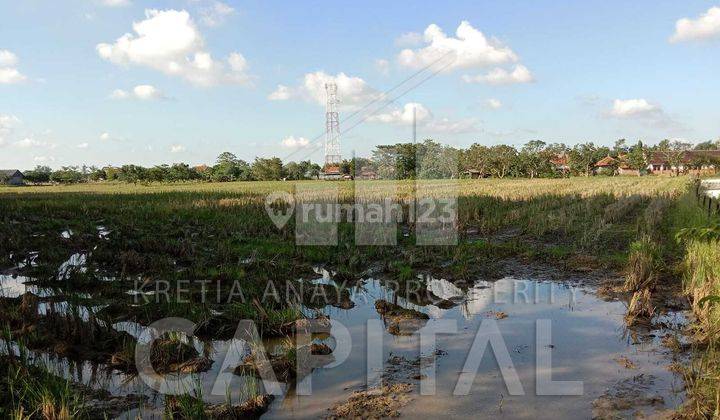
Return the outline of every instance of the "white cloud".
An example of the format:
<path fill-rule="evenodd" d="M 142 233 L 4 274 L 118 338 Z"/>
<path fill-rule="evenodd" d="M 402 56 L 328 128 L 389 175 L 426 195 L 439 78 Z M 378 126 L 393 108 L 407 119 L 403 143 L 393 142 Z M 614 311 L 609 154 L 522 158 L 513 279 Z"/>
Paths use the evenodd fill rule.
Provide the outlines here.
<path fill-rule="evenodd" d="M 0 146 L 5 146 L 6 142 L 5 136 L 11 134 L 16 126 L 21 122 L 16 116 L 12 115 L 4 114 L 0 114 Z"/>
<path fill-rule="evenodd" d="M 366 121 L 396 125 L 411 125 L 413 122 L 413 110 L 415 110 L 415 115 L 416 123 L 425 130 L 434 133 L 453 134 L 477 131 L 477 121 L 471 118 L 467 119 L 457 120 L 445 117 L 439 118 L 435 117 L 429 109 L 422 104 L 418 103 L 407 103 L 401 108 L 393 109 L 385 113 L 370 116 Z"/>
<path fill-rule="evenodd" d="M 8 50 L 0 50 L 0 84 L 13 84 L 25 81 L 27 77 L 21 73 L 16 67 L 18 65 L 19 61 L 16 55 L 12 52 Z"/>
<path fill-rule="evenodd" d="M 131 4 L 131 0 L 101 0 L 101 3 L 106 6 L 111 7 L 122 7 L 127 6 Z"/>
<path fill-rule="evenodd" d="M 371 116 L 366 120 L 373 122 L 378 122 L 390 124 L 405 125 L 409 125 L 413 123 L 413 110 L 415 113 L 415 118 L 418 123 L 426 121 L 432 118 L 432 113 L 423 105 L 419 103 L 406 103 L 401 109 L 394 109 L 382 114 L 376 114 Z"/>
<path fill-rule="evenodd" d="M 153 86 L 149 85 L 139 85 L 133 88 L 133 92 L 134 96 L 141 100 L 145 100 L 160 99 L 164 97 L 163 93 L 159 90 Z"/>
<path fill-rule="evenodd" d="M 180 153 L 185 151 L 186 149 L 187 148 L 183 145 L 177 144 L 170 146 L 170 152 L 173 153 Z"/>
<path fill-rule="evenodd" d="M 660 105 L 649 102 L 645 99 L 640 98 L 638 99 L 618 99 L 614 100 L 611 110 L 603 115 L 614 118 L 636 122 L 638 122 L 649 127 L 664 130 L 666 135 L 668 130 L 676 132 L 683 132 L 687 131 L 686 127 L 681 123 L 677 121 L 663 109 Z"/>
<path fill-rule="evenodd" d="M 383 74 L 384 75 L 388 75 L 389 73 L 390 68 L 390 64 L 388 60 L 384 59 L 376 59 L 375 62 L 375 67 L 379 73 Z"/>
<path fill-rule="evenodd" d="M 278 88 L 267 97 L 272 100 L 285 100 L 298 98 L 324 105 L 327 98 L 325 84 L 331 82 L 335 82 L 338 89 L 338 98 L 340 102 L 340 106 L 346 108 L 352 108 L 364 105 L 369 102 L 382 96 L 382 94 L 371 87 L 361 78 L 349 76 L 342 72 L 335 75 L 329 75 L 322 71 L 309 73 L 304 76 L 302 84 L 296 88 L 292 88 L 282 85 L 278 85 Z"/>
<path fill-rule="evenodd" d="M 278 85 L 275 91 L 271 93 L 268 97 L 269 100 L 280 101 L 287 100 L 292 97 L 292 93 L 291 88 L 283 85 Z"/>
<path fill-rule="evenodd" d="M 609 112 L 611 116 L 619 118 L 625 118 L 644 117 L 655 116 L 663 113 L 662 109 L 657 105 L 649 103 L 646 99 L 629 99 L 625 100 L 619 99 L 614 100 L 612 110 Z"/>
<path fill-rule="evenodd" d="M 87 149 L 89 147 L 89 143 L 85 142 L 83 143 L 81 143 L 76 146 L 79 149 Z"/>
<path fill-rule="evenodd" d="M 395 39 L 395 45 L 399 47 L 415 47 L 423 44 L 423 35 L 419 33 L 415 32 L 408 32 L 401 35 Z"/>
<path fill-rule="evenodd" d="M 111 135 L 107 132 L 103 132 L 99 137 L 101 141 L 102 140 L 106 141 L 111 139 Z"/>
<path fill-rule="evenodd" d="M 309 140 L 303 137 L 298 137 L 290 136 L 282 140 L 281 145 L 287 148 L 301 148 L 308 147 L 310 144 Z"/>
<path fill-rule="evenodd" d="M 501 101 L 497 99 L 493 98 L 489 99 L 485 101 L 486 106 L 492 109 L 500 109 L 503 105 Z"/>
<path fill-rule="evenodd" d="M 222 24 L 227 18 L 235 13 L 235 9 L 229 5 L 219 1 L 212 1 L 210 4 L 200 9 L 200 19 L 202 23 L 208 26 L 217 26 Z"/>
<path fill-rule="evenodd" d="M 670 38 L 670 42 L 679 42 L 709 39 L 715 37 L 720 37 L 720 7 L 717 6 L 709 8 L 706 12 L 696 19 L 684 18 L 680 19 L 676 22 L 674 34 Z"/>
<path fill-rule="evenodd" d="M 116 89 L 108 96 L 112 99 L 126 99 L 130 98 L 131 94 L 128 92 L 124 90 L 120 89 Z"/>
<path fill-rule="evenodd" d="M 478 131 L 477 122 L 474 118 L 470 118 L 459 120 L 453 120 L 446 117 L 431 120 L 430 122 L 425 125 L 425 129 L 431 132 L 440 133 L 457 134 Z"/>
<path fill-rule="evenodd" d="M 471 75 L 465 75 L 461 78 L 467 83 L 486 83 L 492 85 L 503 85 L 525 83 L 530 83 L 534 81 L 534 77 L 527 67 L 520 65 L 516 65 L 512 71 L 501 68 L 495 68 L 483 75 L 469 76 Z"/>
<path fill-rule="evenodd" d="M 55 158 L 51 156 L 35 156 L 33 159 L 35 163 L 40 164 L 48 163 L 50 162 L 54 162 L 55 160 Z"/>
<path fill-rule="evenodd" d="M 482 32 L 476 29 L 467 21 L 462 21 L 456 31 L 456 37 L 448 37 L 438 25 L 432 24 L 425 29 L 423 39 L 426 46 L 416 49 L 403 49 L 398 56 L 398 62 L 403 66 L 411 68 L 423 68 L 440 60 L 444 63 L 449 62 L 446 71 L 459 69 L 482 68 L 489 66 L 517 62 L 519 56 L 508 47 L 495 38 L 488 39 Z"/>
<path fill-rule="evenodd" d="M 4 114 L 0 114 L 0 134 L 6 134 L 12 131 L 20 122 L 20 120 L 16 116 L 12 115 Z"/>
<path fill-rule="evenodd" d="M 35 139 L 31 137 L 27 137 L 23 139 L 15 142 L 14 141 L 13 145 L 19 148 L 32 148 L 45 147 L 54 148 L 54 145 L 47 142 Z"/>
<path fill-rule="evenodd" d="M 18 59 L 15 54 L 8 50 L 0 50 L 0 67 L 15 67 L 18 63 Z"/>
<path fill-rule="evenodd" d="M 141 100 L 151 100 L 164 99 L 165 97 L 163 93 L 158 89 L 151 85 L 138 85 L 133 88 L 132 91 L 127 91 L 120 89 L 116 89 L 111 93 L 110 98 L 115 99 L 129 99 L 131 98 Z"/>
<path fill-rule="evenodd" d="M 248 84 L 251 78 L 246 72 L 247 64 L 243 56 L 236 52 L 232 53 L 223 61 L 214 59 L 205 48 L 203 37 L 187 11 L 167 10 L 145 10 L 145 20 L 133 23 L 134 34 L 127 33 L 116 40 L 113 44 L 101 43 L 96 46 L 97 53 L 104 59 L 119 65 L 137 65 L 152 68 L 168 75 L 181 77 L 193 84 L 201 86 L 211 86 L 221 84 Z"/>

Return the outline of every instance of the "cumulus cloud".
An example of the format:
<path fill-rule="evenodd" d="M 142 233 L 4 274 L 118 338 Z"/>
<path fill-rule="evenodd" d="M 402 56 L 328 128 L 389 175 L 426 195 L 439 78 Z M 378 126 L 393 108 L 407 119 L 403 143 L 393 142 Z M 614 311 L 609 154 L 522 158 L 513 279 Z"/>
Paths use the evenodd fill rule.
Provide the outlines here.
<path fill-rule="evenodd" d="M 497 99 L 493 98 L 491 98 L 487 100 L 486 99 L 485 103 L 488 108 L 495 109 L 500 109 L 503 105 L 501 101 Z"/>
<path fill-rule="evenodd" d="M 85 142 L 83 143 L 81 143 L 76 146 L 79 149 L 87 149 L 89 147 L 89 143 Z"/>
<path fill-rule="evenodd" d="M 415 119 L 417 124 L 429 132 L 447 134 L 453 134 L 477 131 L 477 121 L 474 119 L 465 119 L 457 120 L 446 117 L 439 118 L 434 116 L 430 110 L 422 104 L 418 103 L 407 103 L 403 107 L 392 109 L 384 113 L 370 116 L 366 121 L 395 125 L 411 125 L 413 122 L 413 111 L 415 111 Z"/>
<path fill-rule="evenodd" d="M 183 145 L 179 144 L 174 144 L 176 145 L 171 145 L 170 150 L 171 153 L 180 153 L 185 151 L 186 149 L 187 148 Z"/>
<path fill-rule="evenodd" d="M 640 117 L 644 118 L 658 115 L 664 113 L 658 105 L 652 104 L 645 99 L 625 99 L 627 100 L 618 99 L 614 100 L 612 109 L 610 113 L 611 116 L 619 118 L 636 118 Z"/>
<path fill-rule="evenodd" d="M 100 140 L 106 141 L 111 139 L 111 135 L 107 132 L 103 132 L 99 137 Z"/>
<path fill-rule="evenodd" d="M 0 50 L 0 84 L 13 84 L 25 81 L 28 78 L 24 75 L 16 68 L 19 62 L 17 55 L 8 50 Z"/>
<path fill-rule="evenodd" d="M 703 40 L 716 37 L 720 37 L 720 7 L 716 6 L 710 8 L 703 14 L 696 19 L 684 18 L 678 20 L 675 25 L 675 32 L 670 38 L 670 42 L 677 42 Z"/>
<path fill-rule="evenodd" d="M 131 91 L 127 91 L 120 89 L 116 89 L 111 93 L 110 98 L 115 99 L 127 99 L 150 100 L 166 99 L 165 98 L 164 94 L 158 89 L 151 85 L 139 85 L 134 87 Z"/>
<path fill-rule="evenodd" d="M 286 148 L 302 148 L 310 146 L 310 142 L 307 138 L 301 137 L 289 136 L 281 141 L 281 145 Z"/>
<path fill-rule="evenodd" d="M 224 60 L 216 60 L 206 49 L 202 35 L 186 10 L 145 10 L 145 20 L 133 23 L 134 34 L 126 33 L 111 44 L 101 43 L 95 46 L 99 56 L 117 65 L 135 65 L 148 67 L 162 72 L 168 75 L 181 77 L 193 84 L 200 86 L 211 86 L 221 84 L 249 84 L 250 76 L 246 73 L 248 65 L 245 59 L 239 52 L 233 52 Z"/>
<path fill-rule="evenodd" d="M 280 101 L 287 100 L 291 98 L 293 93 L 291 89 L 284 85 L 278 85 L 275 91 L 268 95 L 268 100 Z"/>
<path fill-rule="evenodd" d="M 402 108 L 390 110 L 385 113 L 372 115 L 366 120 L 373 122 L 378 122 L 390 124 L 405 125 L 409 125 L 413 123 L 413 112 L 415 112 L 416 121 L 419 123 L 426 121 L 432 118 L 432 113 L 423 105 L 419 103 L 407 103 Z"/>
<path fill-rule="evenodd" d="M 670 115 L 659 105 L 642 98 L 637 99 L 617 99 L 613 101 L 612 108 L 604 115 L 618 119 L 631 121 L 645 125 L 649 127 L 678 132 L 688 131 L 684 125 L 677 121 Z"/>
<path fill-rule="evenodd" d="M 362 78 L 349 76 L 342 72 L 335 75 L 330 75 L 322 71 L 309 73 L 304 76 L 301 84 L 294 88 L 289 87 L 282 85 L 278 85 L 277 89 L 268 96 L 269 99 L 274 100 L 302 99 L 322 105 L 326 103 L 327 98 L 325 84 L 334 81 L 338 89 L 338 97 L 340 101 L 340 106 L 346 108 L 354 108 L 365 104 L 375 99 L 380 98 L 382 94 L 368 85 Z"/>
<path fill-rule="evenodd" d="M 0 50 L 0 67 L 15 67 L 18 63 L 18 59 L 15 54 L 8 50 Z"/>
<path fill-rule="evenodd" d="M 474 75 L 476 76 L 465 75 L 461 78 L 467 83 L 484 83 L 492 85 L 504 85 L 524 83 L 530 83 L 534 81 L 534 77 L 527 67 L 520 65 L 516 65 L 512 71 L 501 68 L 494 68 L 487 73 L 482 75 Z"/>
<path fill-rule="evenodd" d="M 230 16 L 236 12 L 234 8 L 229 5 L 219 1 L 211 1 L 211 3 L 199 9 L 200 21 L 207 26 L 217 26 L 222 24 Z"/>
<path fill-rule="evenodd" d="M 444 63 L 446 55 L 448 62 L 452 60 L 446 70 L 481 68 L 496 65 L 517 62 L 519 58 L 515 52 L 495 38 L 488 38 L 480 31 L 476 29 L 467 21 L 462 21 L 455 33 L 456 37 L 448 37 L 438 25 L 432 24 L 425 29 L 423 39 L 425 46 L 417 49 L 403 49 L 398 56 L 398 62 L 403 66 L 416 69 L 425 67 L 442 59 Z"/>

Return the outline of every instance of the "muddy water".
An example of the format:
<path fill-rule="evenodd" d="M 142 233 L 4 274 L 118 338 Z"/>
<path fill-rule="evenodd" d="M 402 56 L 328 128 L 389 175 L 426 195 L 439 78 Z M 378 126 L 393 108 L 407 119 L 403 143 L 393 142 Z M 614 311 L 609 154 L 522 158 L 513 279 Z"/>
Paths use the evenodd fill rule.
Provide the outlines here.
<path fill-rule="evenodd" d="M 624 327 L 623 318 L 626 308 L 621 302 L 605 302 L 595 297 L 590 290 L 557 283 L 507 278 L 494 283 L 478 282 L 457 306 L 450 309 L 441 309 L 432 305 L 421 307 L 397 300 L 403 306 L 427 313 L 431 319 L 424 328 L 429 329 L 442 320 L 457 322 L 457 334 L 438 335 L 437 348 L 448 352 L 437 360 L 436 395 L 416 395 L 413 401 L 402 410 L 402 416 L 484 418 L 591 418 L 593 401 L 619 381 L 642 373 L 653 377 L 652 391 L 665 401 L 654 408 L 673 407 L 681 402 L 682 381 L 668 371 L 669 354 L 659 343 L 660 330 L 634 339 Z M 387 294 L 377 281 L 369 280 L 365 285 L 365 292 L 355 298 L 357 306 L 349 311 L 335 311 L 330 316 L 339 320 L 349 329 L 353 339 L 353 347 L 349 359 L 340 367 L 329 370 L 316 370 L 313 375 L 313 396 L 289 395 L 275 402 L 265 418 L 305 418 L 325 415 L 327 408 L 347 398 L 349 391 L 363 389 L 365 384 L 367 357 L 365 341 L 367 319 L 379 318 L 373 304 L 375 299 L 387 299 Z M 508 317 L 497 321 L 515 369 L 523 387 L 524 395 L 510 396 L 491 350 L 486 350 L 469 394 L 456 397 L 453 392 L 478 329 L 484 321 L 496 318 L 496 312 L 504 312 Z M 552 379 L 558 381 L 583 381 L 583 394 L 578 396 L 537 396 L 535 387 L 536 323 L 538 319 L 551 320 Z M 416 358 L 421 351 L 418 335 L 398 337 L 383 332 L 383 361 L 391 354 Z M 429 283 L 436 295 L 450 299 L 462 297 L 462 292 L 451 284 L 439 280 Z M 615 361 L 623 355 L 638 368 L 627 369 Z M 683 323 L 682 315 L 669 315 L 670 320 Z"/>
<path fill-rule="evenodd" d="M 660 344 L 659 337 L 667 332 L 659 329 L 642 333 L 626 331 L 622 318 L 626 309 L 622 302 L 606 302 L 595 297 L 590 288 L 557 282 L 528 279 L 506 278 L 493 283 L 481 281 L 464 291 L 441 279 L 428 279 L 428 288 L 437 296 L 456 303 L 454 307 L 443 309 L 433 305 L 417 306 L 391 293 L 378 280 L 368 279 L 353 290 L 354 308 L 347 310 L 327 306 L 324 312 L 347 328 L 351 338 L 351 350 L 347 359 L 337 368 L 313 370 L 311 395 L 297 395 L 292 386 L 282 385 L 285 395 L 277 398 L 264 418 L 312 418 L 327 415 L 329 408 L 346 400 L 353 391 L 367 389 L 367 321 L 381 319 L 375 308 L 375 300 L 382 299 L 428 314 L 431 320 L 419 332 L 427 331 L 447 321 L 457 326 L 457 333 L 437 335 L 436 347 L 448 353 L 437 358 L 435 395 L 421 395 L 415 389 L 412 402 L 401 410 L 403 417 L 518 418 L 590 418 L 593 414 L 593 401 L 620 382 L 641 374 L 653 383 L 644 391 L 660 398 L 662 402 L 652 406 L 631 408 L 647 412 L 674 407 L 682 401 L 682 381 L 667 369 L 671 356 Z M 135 377 L 87 363 L 78 364 L 40 354 L 36 356 L 59 374 L 90 386 L 109 390 L 114 395 L 143 394 L 148 396 L 148 404 L 124 414 L 120 418 L 160 417 L 164 399 Z M 206 402 L 224 403 L 229 389 L 235 403 L 242 399 L 242 393 L 248 386 L 248 378 L 231 375 L 234 364 L 222 366 L 228 353 L 238 361 L 249 351 L 238 342 L 230 341 L 193 342 L 198 351 L 214 360 L 211 370 L 198 375 Z M 496 322 L 522 386 L 522 395 L 510 395 L 492 351 L 487 347 L 468 395 L 452 395 L 479 327 L 486 322 Z M 583 381 L 583 394 L 572 396 L 538 396 L 535 387 L 536 323 L 539 319 L 550 320 L 552 331 L 551 340 L 552 379 L 558 381 Z M 409 336 L 394 336 L 381 328 L 382 343 L 371 344 L 372 350 L 382 349 L 381 361 L 397 354 L 409 358 L 432 354 L 433 348 L 420 348 L 419 333 Z M 2 276 L 0 285 L 8 295 L 16 296 L 35 289 L 24 285 L 25 277 Z M 126 321 L 113 327 L 139 337 L 144 327 Z M 681 314 L 665 314 L 662 319 L 664 325 L 685 323 Z M 333 284 L 332 278 L 324 271 L 313 282 Z M 377 385 L 381 371 L 371 373 L 370 387 Z M 627 368 L 615 360 L 626 357 L 635 368 Z M 431 376 L 430 366 L 421 373 Z M 216 381 L 219 374 L 224 374 L 224 380 Z"/>

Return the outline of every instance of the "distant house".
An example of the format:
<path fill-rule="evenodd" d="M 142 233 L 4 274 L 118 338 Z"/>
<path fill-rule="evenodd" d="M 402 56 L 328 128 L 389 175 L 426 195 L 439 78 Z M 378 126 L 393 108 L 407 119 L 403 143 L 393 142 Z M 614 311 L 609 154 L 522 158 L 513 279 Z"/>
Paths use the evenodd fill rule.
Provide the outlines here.
<path fill-rule="evenodd" d="M 362 167 L 360 173 L 356 175 L 358 179 L 371 180 L 373 180 L 378 179 L 378 175 L 376 171 L 369 167 Z"/>
<path fill-rule="evenodd" d="M 717 173 L 718 167 L 720 164 L 720 150 L 692 150 L 683 152 L 679 163 L 676 167 L 675 162 L 669 162 L 667 153 L 663 152 L 654 152 L 650 158 L 647 169 L 651 173 L 659 175 L 673 175 L 677 173 L 690 173 L 696 175 L 705 175 Z"/>
<path fill-rule="evenodd" d="M 326 165 L 320 174 L 320 179 L 327 180 L 339 180 L 343 179 L 343 175 L 341 171 L 339 166 L 331 165 Z"/>
<path fill-rule="evenodd" d="M 620 155 L 616 158 L 609 155 L 594 164 L 594 174 L 619 175 L 623 175 L 640 176 L 640 170 L 631 168 L 626 161 L 626 155 Z"/>
<path fill-rule="evenodd" d="M 202 164 L 194 167 L 195 171 L 201 174 L 206 172 L 210 169 L 207 165 L 203 164 Z"/>
<path fill-rule="evenodd" d="M 608 155 L 599 161 L 594 164 L 594 174 L 601 174 L 612 175 L 616 174 L 620 161 Z"/>
<path fill-rule="evenodd" d="M 567 154 L 563 152 L 554 156 L 550 159 L 550 163 L 554 166 L 555 170 L 556 170 L 564 174 L 568 172 L 570 169 L 569 163 L 569 159 Z"/>
<path fill-rule="evenodd" d="M 24 184 L 24 176 L 21 171 L 13 169 L 14 170 L 0 170 L 0 184 L 10 185 L 15 186 L 19 186 Z"/>

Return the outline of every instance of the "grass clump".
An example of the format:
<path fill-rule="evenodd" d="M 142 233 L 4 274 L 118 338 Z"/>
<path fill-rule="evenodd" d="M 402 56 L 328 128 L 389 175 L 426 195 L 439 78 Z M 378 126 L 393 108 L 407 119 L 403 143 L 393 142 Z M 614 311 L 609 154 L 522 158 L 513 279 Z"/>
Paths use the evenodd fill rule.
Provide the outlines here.
<path fill-rule="evenodd" d="M 636 241 L 631 244 L 625 283 L 624 289 L 629 292 L 637 292 L 641 290 L 654 287 L 658 279 L 661 263 L 660 255 L 657 244 L 648 236 L 643 236 L 640 240 Z"/>

